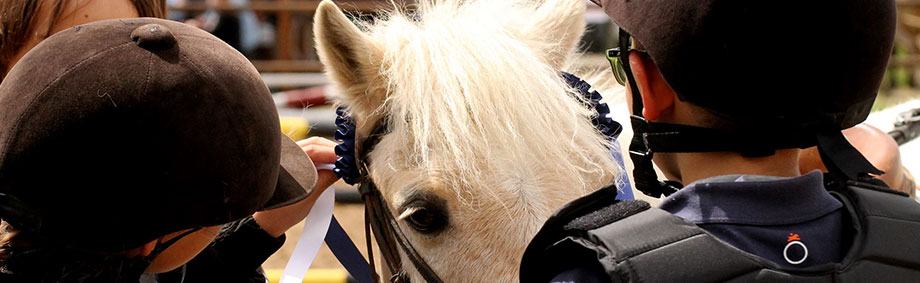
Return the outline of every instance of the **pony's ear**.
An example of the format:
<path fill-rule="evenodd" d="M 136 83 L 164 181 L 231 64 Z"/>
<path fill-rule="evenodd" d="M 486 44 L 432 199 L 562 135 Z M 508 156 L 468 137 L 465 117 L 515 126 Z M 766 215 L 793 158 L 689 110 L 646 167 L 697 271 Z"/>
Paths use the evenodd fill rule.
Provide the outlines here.
<path fill-rule="evenodd" d="M 314 19 L 314 32 L 317 50 L 320 60 L 324 65 L 326 73 L 339 89 L 339 93 L 353 109 L 357 107 L 361 108 L 368 107 L 367 103 L 374 99 L 365 96 L 372 95 L 373 82 L 379 70 L 380 53 L 374 46 L 367 35 L 351 22 L 339 8 L 329 0 L 324 0 L 318 6 Z"/>
<path fill-rule="evenodd" d="M 564 65 L 570 54 L 577 48 L 586 26 L 585 20 L 586 0 L 547 0 L 538 7 L 534 16 L 535 20 L 523 33 L 544 57 L 547 63 L 558 69 Z"/>

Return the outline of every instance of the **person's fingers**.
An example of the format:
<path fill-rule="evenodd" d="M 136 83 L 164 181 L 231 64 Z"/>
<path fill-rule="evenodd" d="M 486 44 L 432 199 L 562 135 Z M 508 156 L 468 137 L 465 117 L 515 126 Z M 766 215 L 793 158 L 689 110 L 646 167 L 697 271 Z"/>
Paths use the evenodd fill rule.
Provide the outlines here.
<path fill-rule="evenodd" d="M 339 158 L 335 155 L 334 148 L 337 144 L 333 141 L 320 137 L 315 136 L 302 140 L 296 142 L 308 155 L 315 164 L 332 164 Z"/>
<path fill-rule="evenodd" d="M 314 145 L 333 146 L 333 147 L 337 145 L 337 143 L 336 142 L 325 138 L 315 136 L 303 140 L 297 141 L 297 144 L 302 147 L 309 145 Z"/>
<path fill-rule="evenodd" d="M 317 145 L 305 145 L 301 147 L 304 152 L 308 155 L 315 164 L 334 164 L 338 157 L 335 153 L 333 146 Z"/>

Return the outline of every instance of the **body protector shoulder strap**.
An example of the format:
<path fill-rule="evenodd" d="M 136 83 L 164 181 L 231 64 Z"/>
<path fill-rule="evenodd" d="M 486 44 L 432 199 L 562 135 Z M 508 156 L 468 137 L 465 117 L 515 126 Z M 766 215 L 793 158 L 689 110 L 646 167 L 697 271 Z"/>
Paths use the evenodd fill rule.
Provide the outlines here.
<path fill-rule="evenodd" d="M 785 268 L 757 256 L 742 251 L 720 240 L 692 223 L 640 201 L 615 201 L 606 188 L 571 203 L 552 216 L 525 251 L 520 272 L 522 282 L 547 282 L 560 272 L 578 267 L 586 267 L 605 271 L 610 282 L 915 282 L 920 276 L 920 242 L 913 237 L 920 234 L 920 204 L 885 187 L 850 181 L 829 190 L 844 203 L 849 213 L 851 228 L 855 235 L 846 256 L 841 263 L 827 264 L 797 269 Z M 574 204 L 584 205 L 580 210 Z"/>

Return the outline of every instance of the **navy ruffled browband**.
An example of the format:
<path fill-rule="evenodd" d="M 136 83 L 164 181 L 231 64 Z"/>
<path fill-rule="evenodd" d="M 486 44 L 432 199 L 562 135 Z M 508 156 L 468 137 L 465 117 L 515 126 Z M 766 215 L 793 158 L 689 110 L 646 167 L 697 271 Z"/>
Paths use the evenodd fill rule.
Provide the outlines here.
<path fill-rule="evenodd" d="M 592 124 L 603 134 L 611 140 L 615 140 L 622 131 L 622 127 L 619 123 L 608 117 L 610 110 L 607 104 L 601 102 L 602 96 L 596 91 L 591 90 L 592 86 L 577 76 L 563 72 L 563 77 L 569 85 L 580 93 L 585 99 L 590 101 L 597 114 L 592 121 Z"/>
<path fill-rule="evenodd" d="M 341 178 L 347 183 L 353 185 L 357 184 L 361 178 L 356 160 L 355 151 L 355 137 L 356 129 L 354 120 L 349 116 L 345 110 L 344 106 L 340 106 L 336 111 L 337 117 L 335 121 L 337 129 L 333 138 L 342 143 L 335 147 L 335 151 L 339 158 L 335 164 L 334 173 Z M 619 123 L 608 117 L 610 110 L 606 103 L 601 102 L 602 96 L 596 91 L 591 91 L 591 85 L 583 80 L 574 75 L 567 73 L 562 73 L 563 77 L 570 87 L 578 91 L 586 100 L 590 101 L 597 113 L 592 122 L 595 127 L 611 141 L 615 140 L 622 130 L 622 126 Z"/>
<path fill-rule="evenodd" d="M 335 154 L 340 157 L 336 162 L 333 172 L 344 181 L 351 185 L 357 184 L 360 180 L 360 174 L 357 166 L 355 152 L 355 138 L 356 128 L 354 120 L 347 113 L 344 106 L 340 106 L 336 111 L 337 116 L 335 121 L 337 129 L 333 138 L 341 143 L 335 147 Z"/>

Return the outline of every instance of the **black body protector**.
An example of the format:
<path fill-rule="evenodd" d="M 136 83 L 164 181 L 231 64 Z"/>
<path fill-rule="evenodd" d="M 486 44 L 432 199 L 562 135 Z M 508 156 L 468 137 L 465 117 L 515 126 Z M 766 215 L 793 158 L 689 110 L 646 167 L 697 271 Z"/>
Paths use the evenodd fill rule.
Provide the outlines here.
<path fill-rule="evenodd" d="M 681 1 L 650 0 L 646 1 L 604 0 L 599 3 L 621 27 L 619 57 L 633 95 L 632 123 L 634 134 L 630 149 L 636 188 L 653 198 L 670 195 L 683 186 L 675 181 L 660 181 L 652 165 L 653 152 L 737 152 L 747 157 L 766 157 L 778 150 L 816 146 L 829 172 L 825 176 L 825 187 L 843 203 L 848 213 L 854 241 L 842 262 L 797 269 L 785 268 L 729 245 L 688 221 L 638 200 L 616 201 L 616 187 L 610 186 L 567 204 L 550 218 L 525 251 L 520 272 L 522 282 L 547 282 L 559 273 L 576 267 L 595 267 L 606 272 L 611 282 L 915 282 L 920 279 L 920 242 L 908 235 L 920 234 L 920 205 L 871 176 L 881 174 L 843 137 L 841 130 L 858 124 L 867 118 L 890 55 L 895 23 L 895 7 L 892 0 L 807 1 L 741 1 L 719 0 Z M 645 46 L 649 55 L 680 99 L 703 108 L 725 120 L 737 123 L 730 130 L 651 122 L 642 117 L 642 100 L 628 61 L 633 36 Z M 771 46 L 762 39 L 770 31 L 778 31 L 777 40 L 821 50 L 821 54 Z M 844 63 L 851 56 L 859 57 L 858 64 Z M 778 81 L 764 85 L 765 78 L 779 76 Z M 783 65 L 788 63 L 813 62 L 807 66 Z"/>
<path fill-rule="evenodd" d="M 846 256 L 840 263 L 819 265 L 801 269 L 789 269 L 738 249 L 720 240 L 703 229 L 681 218 L 637 200 L 615 201 L 616 188 L 608 187 L 570 203 L 552 216 L 527 248 L 522 262 L 521 282 L 549 282 L 556 274 L 572 268 L 592 266 L 605 271 L 610 282 L 916 282 L 920 276 L 920 242 L 912 237 L 920 232 L 920 208 L 916 202 L 897 192 L 876 184 L 850 181 L 846 183 L 830 182 L 827 186 L 831 193 L 843 203 L 856 236 Z"/>

